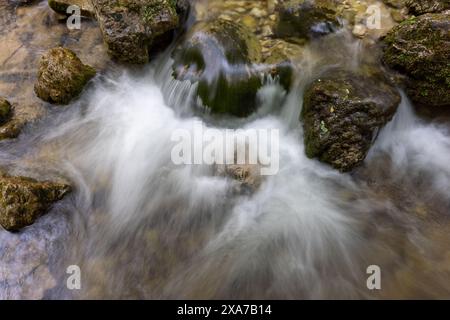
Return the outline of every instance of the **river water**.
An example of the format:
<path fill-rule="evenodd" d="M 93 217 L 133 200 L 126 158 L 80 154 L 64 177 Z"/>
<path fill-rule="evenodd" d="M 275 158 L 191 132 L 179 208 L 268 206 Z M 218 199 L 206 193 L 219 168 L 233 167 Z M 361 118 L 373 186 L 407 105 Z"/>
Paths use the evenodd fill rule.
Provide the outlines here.
<path fill-rule="evenodd" d="M 370 54 L 360 42 L 343 31 L 307 46 L 298 63 L 303 73 L 288 96 L 276 83 L 269 83 L 259 92 L 261 105 L 257 113 L 243 120 L 198 115 L 190 106 L 195 86 L 172 79 L 169 52 L 164 53 L 149 65 L 139 70 L 125 70 L 117 66 L 105 68 L 78 100 L 66 107 L 45 106 L 45 115 L 26 127 L 18 139 L 2 142 L 0 149 L 0 164 L 12 172 L 44 178 L 63 175 L 74 184 L 76 191 L 53 207 L 50 213 L 16 235 L 0 230 L 0 298 L 132 298 L 257 298 L 294 299 L 307 298 L 433 298 L 450 296 L 450 134 L 448 120 L 419 118 L 405 94 L 396 116 L 381 132 L 362 167 L 351 173 L 343 174 L 305 156 L 302 129 L 299 117 L 304 86 L 319 72 L 337 63 L 355 68 Z M 213 167 L 205 165 L 177 166 L 171 162 L 172 132 L 180 127 L 190 131 L 199 121 L 209 128 L 251 128 L 278 129 L 280 133 L 280 168 L 278 174 L 264 177 L 259 187 L 251 194 L 235 192 L 237 181 L 217 174 Z M 366 287 L 367 269 L 371 265 L 380 266 L 382 274 L 382 290 L 371 291 Z M 79 265 L 82 277 L 82 290 L 69 290 L 66 286 L 68 265 Z M 26 13 L 41 16 L 47 13 L 44 3 Z"/>

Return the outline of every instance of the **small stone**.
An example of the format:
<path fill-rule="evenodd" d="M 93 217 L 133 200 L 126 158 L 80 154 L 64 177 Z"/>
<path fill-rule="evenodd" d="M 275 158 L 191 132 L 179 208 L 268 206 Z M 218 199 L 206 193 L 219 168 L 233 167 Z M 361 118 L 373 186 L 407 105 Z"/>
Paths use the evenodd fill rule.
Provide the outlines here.
<path fill-rule="evenodd" d="M 355 36 L 360 38 L 364 37 L 367 33 L 367 29 L 365 25 L 361 24 L 356 24 L 353 29 L 352 32 Z"/>

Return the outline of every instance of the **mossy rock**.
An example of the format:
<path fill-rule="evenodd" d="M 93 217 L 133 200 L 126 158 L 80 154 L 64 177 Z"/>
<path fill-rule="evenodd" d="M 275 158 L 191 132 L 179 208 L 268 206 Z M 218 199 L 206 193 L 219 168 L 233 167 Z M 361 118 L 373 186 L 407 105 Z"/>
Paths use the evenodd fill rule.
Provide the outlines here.
<path fill-rule="evenodd" d="M 406 90 L 409 97 L 418 105 L 434 107 L 450 106 L 450 13 L 442 13 L 440 14 L 428 14 L 406 20 L 391 30 L 383 40 L 384 46 L 383 60 L 385 64 L 407 76 L 406 85 Z"/>
<path fill-rule="evenodd" d="M 304 132 L 305 150 L 308 157 L 317 158 L 341 171 L 349 171 L 363 162 L 378 132 L 393 116 L 400 102 L 401 98 L 397 91 L 384 77 L 381 73 L 374 72 L 362 74 L 338 70 L 334 70 L 315 80 L 305 90 L 301 119 L 303 122 Z"/>
<path fill-rule="evenodd" d="M 339 4 L 333 0 L 287 0 L 279 3 L 276 8 L 277 16 L 277 24 L 274 31 L 277 36 L 283 38 L 298 38 L 307 39 L 331 33 L 335 31 L 340 25 L 337 15 L 336 9 Z"/>
<path fill-rule="evenodd" d="M 4 175 L 0 177 L 0 225 L 5 229 L 9 231 L 17 231 L 34 223 L 36 219 L 45 214 L 53 203 L 63 198 L 72 189 L 69 185 L 62 183 L 58 183 L 46 181 L 42 182 L 26 177 L 15 177 Z"/>
<path fill-rule="evenodd" d="M 261 46 L 255 35 L 246 27 L 238 23 L 226 20 L 219 19 L 212 21 L 200 22 L 194 25 L 183 41 L 176 49 L 173 54 L 174 61 L 173 68 L 175 78 L 179 80 L 188 80 L 193 83 L 198 82 L 198 94 L 204 106 L 208 107 L 213 113 L 222 114 L 229 114 L 240 117 L 244 117 L 255 111 L 257 107 L 257 92 L 263 85 L 267 76 L 278 77 L 281 83 L 287 90 L 290 85 L 292 76 L 292 66 L 286 61 L 275 61 L 262 63 Z"/>
<path fill-rule="evenodd" d="M 383 0 L 384 3 L 389 6 L 393 8 L 399 9 L 405 7 L 406 1 L 408 0 Z"/>
<path fill-rule="evenodd" d="M 96 72 L 92 67 L 83 64 L 73 51 L 62 47 L 58 47 L 50 50 L 43 55 L 40 61 L 38 72 L 38 78 L 34 88 L 36 95 L 43 100 L 51 103 L 60 104 L 68 104 L 71 100 L 79 95 L 88 81 L 95 76 Z"/>
<path fill-rule="evenodd" d="M 428 13 L 438 13 L 448 9 L 450 9 L 450 0 L 406 0 L 406 5 L 410 13 L 416 15 L 420 15 Z"/>
<path fill-rule="evenodd" d="M 0 125 L 4 124 L 7 121 L 11 118 L 12 111 L 12 107 L 10 103 L 5 99 L 1 97 L 0 98 Z"/>
<path fill-rule="evenodd" d="M 179 5 L 179 1 L 173 0 L 92 0 L 97 19 L 99 23 L 109 54 L 116 60 L 123 63 L 136 64 L 140 64 L 148 62 L 150 58 L 149 52 L 155 51 L 166 47 L 173 34 L 174 30 L 178 28 L 180 24 L 179 13 L 181 16 L 186 9 L 184 3 Z"/>

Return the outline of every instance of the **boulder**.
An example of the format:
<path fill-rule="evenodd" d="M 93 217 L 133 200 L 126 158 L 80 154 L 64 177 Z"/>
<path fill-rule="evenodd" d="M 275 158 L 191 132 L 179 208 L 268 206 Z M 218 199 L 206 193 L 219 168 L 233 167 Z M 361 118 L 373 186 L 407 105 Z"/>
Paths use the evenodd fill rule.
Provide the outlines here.
<path fill-rule="evenodd" d="M 331 33 L 337 29 L 340 24 L 337 17 L 336 9 L 338 4 L 333 0 L 284 0 L 279 3 L 276 8 L 277 16 L 277 23 L 274 32 L 278 37 L 286 38 L 293 37 L 306 39 Z"/>
<path fill-rule="evenodd" d="M 95 76 L 96 72 L 92 67 L 83 64 L 73 51 L 61 47 L 57 47 L 46 52 L 41 58 L 38 73 L 38 78 L 34 88 L 36 95 L 43 100 L 51 103 L 60 104 L 68 104 L 71 100 L 79 95 L 88 81 Z"/>
<path fill-rule="evenodd" d="M 420 15 L 428 13 L 436 13 L 441 12 L 445 10 L 450 9 L 450 0 L 406 0 L 406 5 L 410 13 L 416 15 Z"/>
<path fill-rule="evenodd" d="M 28 226 L 34 223 L 37 218 L 46 213 L 52 204 L 57 201 L 62 199 L 72 188 L 66 184 L 46 181 L 42 182 L 30 178 L 22 177 L 17 177 L 2 175 L 0 178 L 0 225 L 8 231 L 17 231 L 24 227 Z"/>
<path fill-rule="evenodd" d="M 245 117 L 256 110 L 257 102 L 257 92 L 264 83 L 264 78 L 269 75 L 282 78 L 279 82 L 288 87 L 292 76 L 287 62 L 279 61 L 262 64 L 261 45 L 253 33 L 245 26 L 235 22 L 221 19 L 217 19 L 213 21 L 201 22 L 194 25 L 183 41 L 176 49 L 173 54 L 174 63 L 173 68 L 175 78 L 179 80 L 188 80 L 193 83 L 198 82 L 198 94 L 204 106 L 208 107 L 213 113 L 224 114 L 229 114 L 240 117 Z"/>
<path fill-rule="evenodd" d="M 182 11 L 184 7 L 180 5 L 177 6 L 178 1 L 170 0 L 92 0 L 94 9 L 106 44 L 110 55 L 119 62 L 135 64 L 141 64 L 149 61 L 149 51 L 166 46 L 168 40 L 170 40 L 174 30 L 179 27 L 179 18 L 177 10 Z"/>
<path fill-rule="evenodd" d="M 383 40 L 384 45 L 383 60 L 386 65 L 393 69 L 398 71 L 406 76 L 405 84 L 407 93 L 412 100 L 418 105 L 422 105 L 430 107 L 441 107 L 450 106 L 450 12 L 437 14 L 427 14 L 417 17 L 410 18 L 391 30 Z"/>
<path fill-rule="evenodd" d="M 363 162 L 378 132 L 393 116 L 401 100 L 399 93 L 382 75 L 376 72 L 363 74 L 335 70 L 328 73 L 312 82 L 306 89 L 304 97 L 302 113 L 301 117 L 303 121 L 304 132 L 305 150 L 308 157 L 317 158 L 341 171 L 349 171 Z"/>

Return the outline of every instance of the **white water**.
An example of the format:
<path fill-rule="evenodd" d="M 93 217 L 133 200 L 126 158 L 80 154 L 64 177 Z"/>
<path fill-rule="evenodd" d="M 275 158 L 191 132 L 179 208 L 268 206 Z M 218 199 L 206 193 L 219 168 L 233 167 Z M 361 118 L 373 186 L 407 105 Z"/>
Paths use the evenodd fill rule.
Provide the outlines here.
<path fill-rule="evenodd" d="M 422 240 L 429 236 L 420 229 L 426 222 L 416 220 L 409 207 L 403 207 L 393 195 L 381 198 L 362 177 L 339 173 L 304 155 L 301 124 L 298 120 L 303 84 L 316 72 L 317 62 L 311 53 L 306 75 L 280 109 L 279 102 L 283 93 L 273 84 L 261 90 L 263 104 L 260 112 L 246 120 L 202 118 L 195 117 L 189 106 L 195 87 L 168 79 L 168 61 L 160 61 L 140 75 L 111 75 L 97 82 L 95 88 L 85 93 L 81 100 L 55 115 L 54 127 L 43 126 L 29 142 L 38 148 L 48 148 L 62 172 L 72 180 L 78 191 L 69 201 L 79 216 L 73 219 L 74 238 L 66 246 L 65 260 L 82 267 L 86 283 L 76 297 L 219 298 L 336 298 L 371 297 L 374 293 L 367 291 L 365 269 L 371 264 L 401 267 L 403 247 L 390 246 L 389 238 L 404 237 L 420 252 L 426 248 Z M 415 117 L 408 99 L 404 97 L 396 117 L 381 133 L 366 162 L 365 168 L 379 185 L 394 185 L 405 194 L 417 187 L 424 199 L 439 198 L 442 211 L 448 208 L 450 185 L 450 138 L 448 124 L 440 125 L 425 122 Z M 233 194 L 234 180 L 215 175 L 210 166 L 174 166 L 171 161 L 171 133 L 178 128 L 192 129 L 195 121 L 223 130 L 228 127 L 280 129 L 280 169 L 278 175 L 266 177 L 258 190 L 250 196 Z M 420 289 L 432 296 L 434 281 L 446 276 L 439 274 L 432 282 L 421 282 Z M 395 268 L 386 270 L 387 277 L 395 284 Z M 0 242 L 8 243 L 12 236 L 0 231 Z M 0 297 L 19 296 L 11 294 L 0 284 Z M 58 297 L 67 295 L 61 287 L 48 296 Z M 16 262 L 1 261 L 3 270 L 12 268 Z M 443 292 L 450 293 L 450 284 L 443 282 Z M 424 179 L 429 182 L 425 188 L 415 183 Z M 360 49 L 352 44 L 352 53 Z M 368 229 L 376 234 L 369 237 Z"/>

